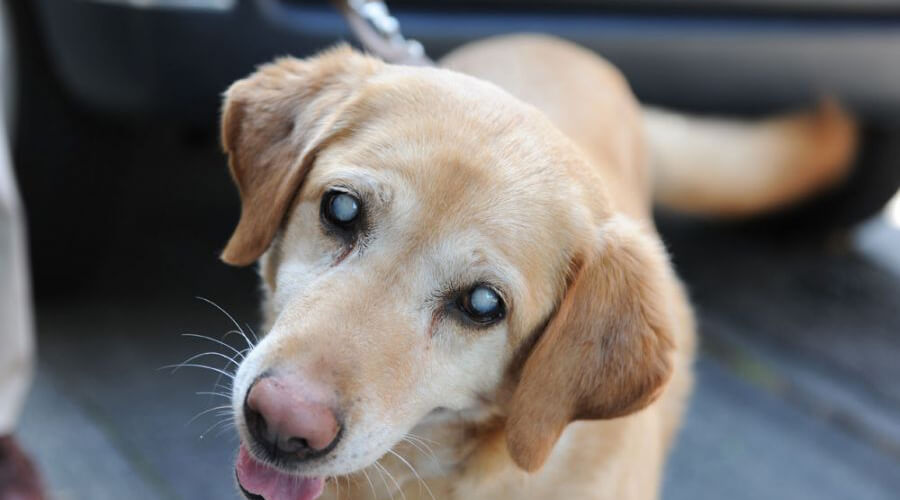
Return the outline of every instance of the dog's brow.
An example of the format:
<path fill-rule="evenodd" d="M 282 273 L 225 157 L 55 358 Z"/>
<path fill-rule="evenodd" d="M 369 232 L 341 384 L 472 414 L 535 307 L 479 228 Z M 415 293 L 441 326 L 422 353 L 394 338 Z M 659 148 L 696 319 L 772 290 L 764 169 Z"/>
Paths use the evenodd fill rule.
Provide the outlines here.
<path fill-rule="evenodd" d="M 446 240 L 438 243 L 436 251 L 430 253 L 443 264 L 445 274 L 450 281 L 468 285 L 476 281 L 485 281 L 497 287 L 507 301 L 513 302 L 524 288 L 524 277 L 514 265 L 496 249 L 490 247 L 488 238 L 480 238 L 477 231 L 460 233 L 448 236 Z M 448 254 L 447 249 L 454 249 Z"/>

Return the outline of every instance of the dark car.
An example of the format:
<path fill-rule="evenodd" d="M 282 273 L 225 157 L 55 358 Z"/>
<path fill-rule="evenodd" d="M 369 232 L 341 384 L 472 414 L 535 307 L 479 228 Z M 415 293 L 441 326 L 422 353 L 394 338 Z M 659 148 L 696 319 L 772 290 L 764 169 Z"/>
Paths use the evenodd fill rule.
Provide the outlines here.
<path fill-rule="evenodd" d="M 527 0 L 449 0 L 442 2 L 403 0 L 390 3 L 407 36 L 421 41 L 434 58 L 469 40 L 507 32 L 541 32 L 559 35 L 594 49 L 622 68 L 642 101 L 689 111 L 754 115 L 808 105 L 826 95 L 836 96 L 859 116 L 866 126 L 865 162 L 848 185 L 801 213 L 817 213 L 815 225 L 849 225 L 879 209 L 900 183 L 900 169 L 894 168 L 896 128 L 900 113 L 900 2 L 888 0 L 630 0 Z M 14 9 L 29 33 L 23 34 L 22 58 L 45 57 L 48 73 L 78 106 L 97 113 L 119 117 L 161 120 L 176 125 L 208 127 L 216 122 L 220 93 L 234 80 L 249 73 L 254 66 L 282 54 L 303 56 L 351 37 L 343 19 L 328 0 L 38 0 Z"/>

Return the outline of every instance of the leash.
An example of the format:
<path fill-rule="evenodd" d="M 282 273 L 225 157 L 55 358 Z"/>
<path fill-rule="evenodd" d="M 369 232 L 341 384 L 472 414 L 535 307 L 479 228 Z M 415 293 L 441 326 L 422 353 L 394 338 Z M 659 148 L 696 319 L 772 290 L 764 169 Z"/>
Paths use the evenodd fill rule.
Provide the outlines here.
<path fill-rule="evenodd" d="M 434 66 L 435 62 L 428 57 L 421 43 L 415 40 L 405 38 L 401 33 L 399 21 L 391 15 L 385 2 L 381 0 L 332 0 L 333 4 L 344 16 L 351 30 L 364 49 L 389 63 L 423 66 Z"/>

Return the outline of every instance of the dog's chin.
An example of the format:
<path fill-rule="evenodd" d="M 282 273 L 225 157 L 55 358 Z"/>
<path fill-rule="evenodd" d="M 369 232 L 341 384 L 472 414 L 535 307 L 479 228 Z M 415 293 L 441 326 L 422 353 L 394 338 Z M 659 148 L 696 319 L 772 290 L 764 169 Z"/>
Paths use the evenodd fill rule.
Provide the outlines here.
<path fill-rule="evenodd" d="M 256 460 L 248 451 L 246 447 L 242 444 L 240 448 L 235 471 L 238 484 L 243 494 L 250 500 L 314 500 L 320 497 L 324 489 L 325 479 L 321 477 L 306 477 L 289 474 Z"/>

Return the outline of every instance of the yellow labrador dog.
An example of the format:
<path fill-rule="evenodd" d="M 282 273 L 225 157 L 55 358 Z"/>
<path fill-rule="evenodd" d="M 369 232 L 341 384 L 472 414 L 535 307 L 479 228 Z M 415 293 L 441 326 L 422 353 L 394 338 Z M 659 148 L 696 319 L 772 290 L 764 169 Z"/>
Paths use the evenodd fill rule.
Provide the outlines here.
<path fill-rule="evenodd" d="M 831 102 L 818 111 L 747 123 L 696 119 L 640 108 L 621 74 L 596 55 L 560 40 L 537 36 L 511 36 L 473 43 L 444 58 L 441 69 L 390 65 L 342 46 L 305 60 L 285 58 L 264 66 L 226 91 L 221 135 L 242 200 L 242 217 L 222 256 L 227 263 L 243 266 L 258 262 L 265 292 L 265 336 L 240 365 L 233 387 L 233 407 L 241 442 L 235 473 L 247 498 L 272 500 L 353 499 L 652 499 L 658 495 L 662 470 L 690 391 L 695 332 L 691 309 L 652 223 L 653 199 L 685 211 L 732 215 L 748 214 L 782 205 L 837 182 L 848 168 L 854 147 L 854 123 Z"/>

